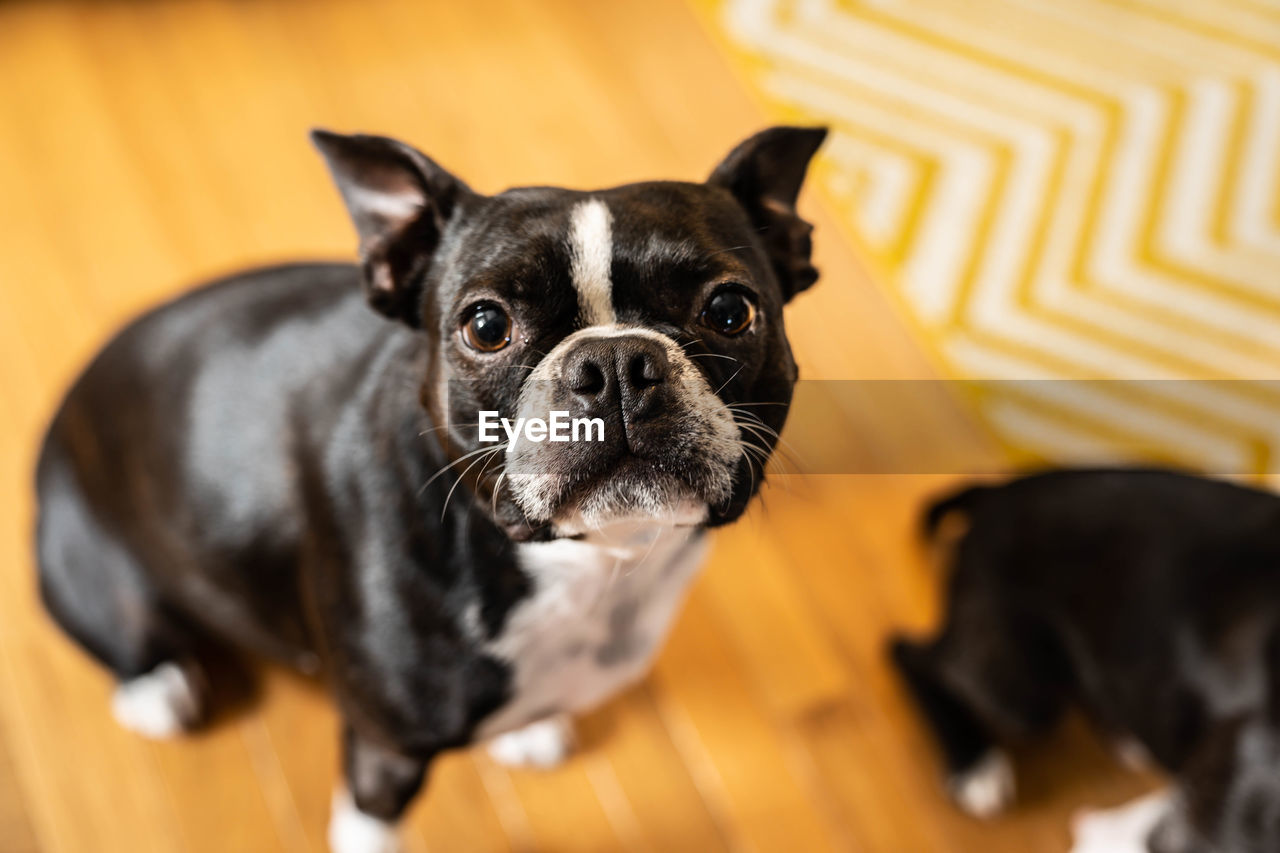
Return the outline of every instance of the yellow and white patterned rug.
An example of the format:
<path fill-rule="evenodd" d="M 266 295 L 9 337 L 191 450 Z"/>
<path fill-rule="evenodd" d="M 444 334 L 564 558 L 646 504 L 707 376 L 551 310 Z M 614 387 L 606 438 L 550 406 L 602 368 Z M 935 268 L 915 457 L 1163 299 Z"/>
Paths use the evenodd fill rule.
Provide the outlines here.
<path fill-rule="evenodd" d="M 1019 379 L 1259 380 L 1280 378 L 1280 0 L 845 0 L 692 0 L 749 82 L 780 120 L 829 123 L 836 131 L 815 174 L 896 302 L 952 377 Z M 1280 457 L 1280 384 L 1224 381 L 1123 383 L 1036 381 L 989 387 L 976 402 L 999 436 L 1014 449 L 1055 459 L 1115 458 L 1140 445 L 1151 455 L 1226 473 L 1267 473 Z"/>

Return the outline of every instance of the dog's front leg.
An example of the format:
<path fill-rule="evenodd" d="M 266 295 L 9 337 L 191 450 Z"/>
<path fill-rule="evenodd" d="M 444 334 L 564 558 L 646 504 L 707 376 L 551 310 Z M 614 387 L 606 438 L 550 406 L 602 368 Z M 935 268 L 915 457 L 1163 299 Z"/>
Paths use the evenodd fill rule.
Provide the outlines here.
<path fill-rule="evenodd" d="M 401 849 L 397 835 L 397 823 L 408 805 L 421 788 L 427 765 L 427 760 L 408 756 L 363 737 L 347 726 L 343 736 L 343 768 L 346 786 L 335 791 L 329 828 L 329 841 L 332 853 L 395 853 Z"/>
<path fill-rule="evenodd" d="M 556 714 L 527 725 L 520 729 L 502 734 L 490 741 L 488 751 L 495 760 L 508 767 L 526 767 L 542 769 L 552 769 L 563 763 L 572 753 L 576 743 L 572 718 L 567 714 Z"/>

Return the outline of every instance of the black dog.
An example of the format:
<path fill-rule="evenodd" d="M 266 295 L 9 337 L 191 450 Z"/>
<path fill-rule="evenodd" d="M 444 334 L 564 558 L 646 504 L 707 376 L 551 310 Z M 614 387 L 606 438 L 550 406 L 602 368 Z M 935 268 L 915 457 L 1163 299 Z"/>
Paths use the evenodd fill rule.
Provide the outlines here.
<path fill-rule="evenodd" d="M 392 826 L 421 785 L 428 762 L 440 751 L 488 738 L 507 761 L 549 765 L 564 757 L 572 736 L 564 715 L 593 706 L 645 673 L 705 548 L 704 529 L 739 518 L 758 487 L 798 376 L 784 330 L 782 306 L 814 282 L 809 231 L 793 207 L 809 161 L 826 131 L 783 127 L 766 130 L 737 147 L 704 184 L 652 181 L 592 193 L 530 187 L 482 197 L 421 153 L 389 138 L 314 133 L 359 232 L 362 265 L 298 265 L 250 272 L 203 288 L 139 319 L 108 345 L 69 392 L 48 433 L 38 467 L 40 588 L 47 607 L 64 629 L 118 677 L 114 713 L 125 726 L 159 737 L 196 725 L 206 705 L 193 648 L 205 635 L 232 641 L 327 675 L 344 719 L 345 791 L 336 799 L 329 839 L 343 853 L 395 848 Z M 577 441 L 556 439 L 556 414 L 587 426 Z"/>
<path fill-rule="evenodd" d="M 927 646 L 898 639 L 894 658 L 942 746 L 953 796 L 964 809 L 983 816 L 997 813 L 1013 799 L 1013 772 L 998 744 L 1042 733 L 1074 702 L 1129 756 L 1141 755 L 1175 777 L 1171 789 L 1118 810 L 1082 817 L 1075 826 L 1077 853 L 1276 853 L 1280 846 L 1280 498 L 1274 494 L 1158 469 L 1047 472 L 999 486 L 969 488 L 930 507 L 925 518 L 930 534 L 952 512 L 965 516 L 968 526 L 955 550 L 945 626 Z"/>

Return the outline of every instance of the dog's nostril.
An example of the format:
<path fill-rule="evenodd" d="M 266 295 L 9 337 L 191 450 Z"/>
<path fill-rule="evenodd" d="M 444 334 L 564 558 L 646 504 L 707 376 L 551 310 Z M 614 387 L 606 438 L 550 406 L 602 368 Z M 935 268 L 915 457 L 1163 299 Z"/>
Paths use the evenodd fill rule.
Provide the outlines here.
<path fill-rule="evenodd" d="M 605 388 L 606 380 L 603 372 L 599 366 L 593 362 L 584 360 L 577 365 L 571 387 L 575 393 L 592 396 L 599 394 Z"/>
<path fill-rule="evenodd" d="M 633 387 L 641 390 L 665 382 L 667 372 L 665 359 L 660 359 L 649 353 L 638 353 L 631 358 L 627 368 L 627 375 L 630 382 Z"/>

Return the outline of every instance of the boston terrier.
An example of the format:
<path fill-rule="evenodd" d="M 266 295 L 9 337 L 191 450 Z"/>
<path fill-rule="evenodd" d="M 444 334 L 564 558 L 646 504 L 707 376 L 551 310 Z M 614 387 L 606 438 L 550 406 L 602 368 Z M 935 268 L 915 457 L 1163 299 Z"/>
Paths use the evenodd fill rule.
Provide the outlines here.
<path fill-rule="evenodd" d="M 49 428 L 38 463 L 38 563 L 42 601 L 63 629 L 119 679 L 111 705 L 121 725 L 156 738 L 199 724 L 209 696 L 195 649 L 210 638 L 231 642 L 325 675 L 342 717 L 343 784 L 335 798 L 329 842 L 338 853 L 396 850 L 394 828 L 438 752 L 482 740 L 511 764 L 555 765 L 573 740 L 568 715 L 591 708 L 644 675 L 706 550 L 705 530 L 738 519 L 757 490 L 787 414 L 797 373 L 784 328 L 783 306 L 815 282 L 810 231 L 794 207 L 809 162 L 827 133 L 821 128 L 774 127 L 740 143 L 703 183 L 645 182 L 592 192 L 533 186 L 482 196 L 421 152 L 387 137 L 313 132 L 359 235 L 360 264 L 300 264 L 246 272 L 189 293 L 135 321 L 105 347 L 70 390 Z"/>
<path fill-rule="evenodd" d="M 1280 496 L 1227 483 L 1164 470 L 1064 470 L 1033 475 L 1000 486 L 968 488 L 931 506 L 924 519 L 930 534 L 951 515 L 968 525 L 955 545 L 944 627 L 928 644 L 896 639 L 892 656 L 944 752 L 949 789 L 961 808 L 988 817 L 1011 804 L 1014 776 L 1002 745 L 1043 733 L 1074 703 L 1129 761 L 1155 765 L 1173 779 L 1169 788 L 1120 809 L 1083 815 L 1074 822 L 1075 853 L 1275 853 L 1280 850 Z"/>

